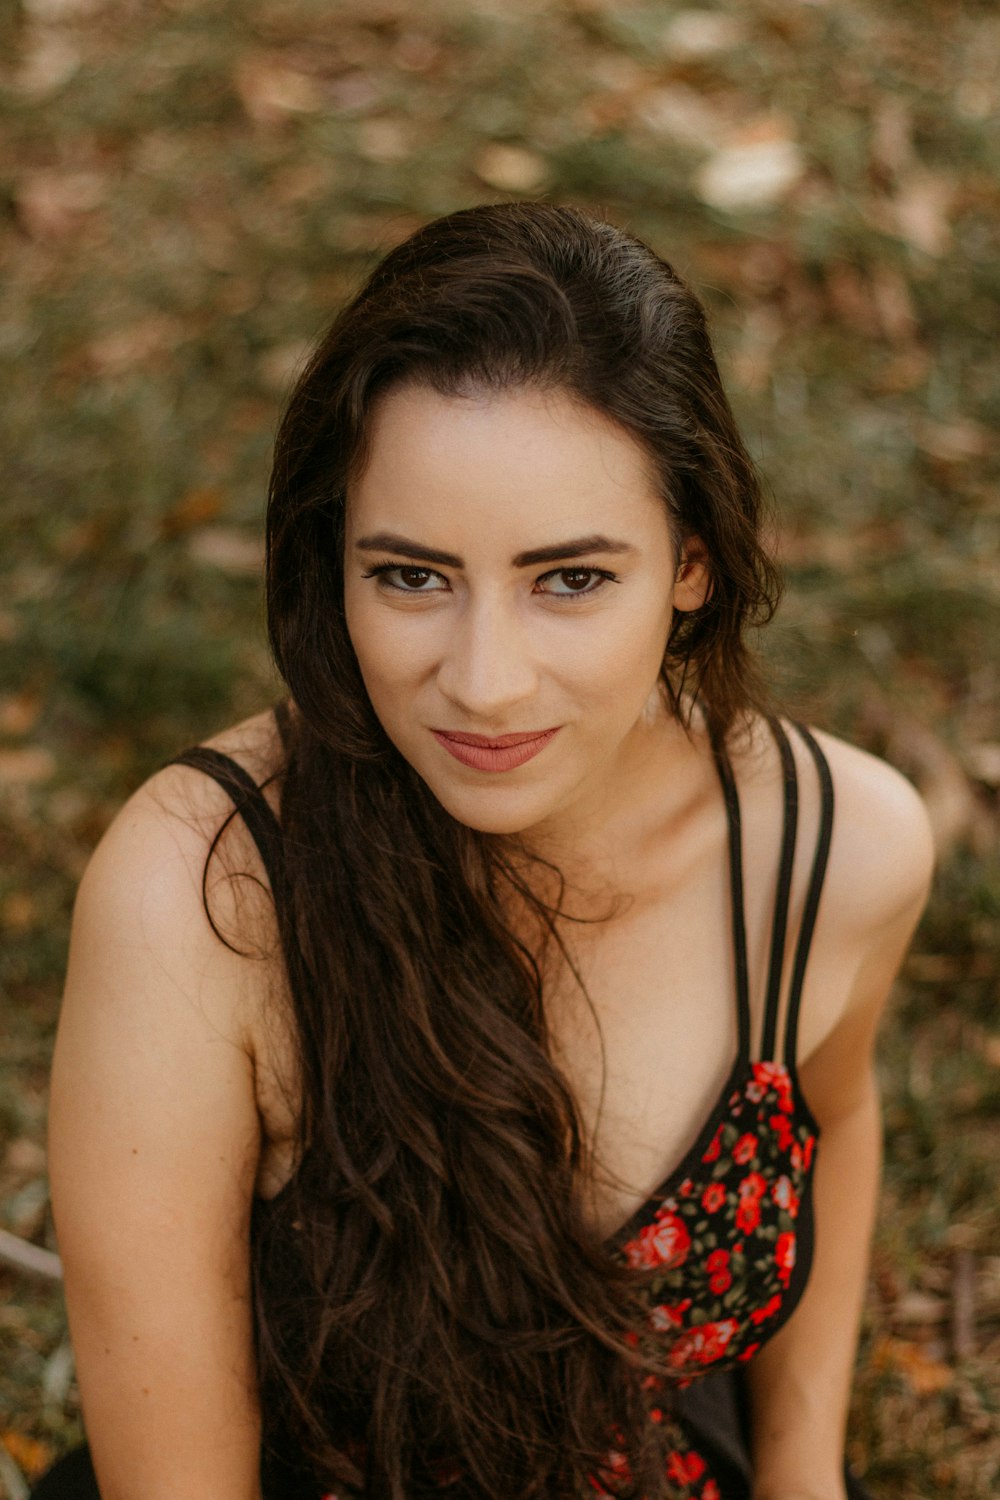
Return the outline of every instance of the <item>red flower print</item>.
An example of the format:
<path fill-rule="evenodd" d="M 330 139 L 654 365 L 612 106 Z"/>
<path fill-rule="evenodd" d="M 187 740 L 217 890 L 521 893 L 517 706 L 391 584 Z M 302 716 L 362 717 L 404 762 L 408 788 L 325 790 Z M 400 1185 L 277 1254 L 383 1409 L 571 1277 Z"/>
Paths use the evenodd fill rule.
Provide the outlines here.
<path fill-rule="evenodd" d="M 761 1346 L 759 1342 L 755 1342 L 740 1353 L 738 1357 L 738 1362 L 748 1362 L 754 1356 Z"/>
<path fill-rule="evenodd" d="M 766 1180 L 761 1173 L 754 1171 L 742 1179 L 738 1187 L 738 1191 L 741 1198 L 759 1198 L 766 1192 L 767 1184 Z"/>
<path fill-rule="evenodd" d="M 701 1201 L 703 1209 L 710 1213 L 716 1212 L 726 1201 L 726 1190 L 721 1182 L 713 1182 L 707 1186 L 703 1193 Z"/>
<path fill-rule="evenodd" d="M 630 1265 L 634 1267 L 662 1266 L 671 1270 L 684 1264 L 691 1245 L 690 1235 L 684 1222 L 674 1212 L 662 1212 L 656 1216 L 658 1221 L 643 1228 L 636 1239 L 630 1242 L 625 1248 Z"/>
<path fill-rule="evenodd" d="M 773 1090 L 778 1094 L 778 1108 L 787 1114 L 793 1112 L 790 1077 L 787 1068 L 783 1065 L 770 1062 L 755 1062 L 751 1063 L 755 1083 L 762 1086 L 764 1090 Z M 748 1085 L 747 1092 L 749 1097 L 752 1085 Z M 761 1095 L 756 1098 L 755 1102 L 759 1102 Z"/>
<path fill-rule="evenodd" d="M 707 1464 L 701 1455 L 693 1450 L 685 1454 L 675 1451 L 670 1453 L 666 1469 L 667 1477 L 678 1483 L 684 1484 L 694 1482 L 704 1474 L 707 1468 Z"/>
<path fill-rule="evenodd" d="M 733 1160 L 743 1166 L 753 1159 L 757 1152 L 758 1142 L 756 1135 L 748 1133 L 740 1137 L 733 1149 Z"/>
<path fill-rule="evenodd" d="M 803 1168 L 808 1171 L 810 1167 L 816 1142 L 816 1138 L 811 1135 L 806 1138 L 803 1154 Z"/>
<path fill-rule="evenodd" d="M 679 1368 L 690 1363 L 702 1365 L 709 1364 L 722 1357 L 738 1326 L 736 1319 L 730 1318 L 717 1322 L 709 1322 L 689 1329 L 681 1335 L 667 1352 L 667 1360 L 672 1368 Z"/>
<path fill-rule="evenodd" d="M 618 1450 L 610 1450 L 607 1456 L 607 1471 L 613 1479 L 628 1480 L 631 1476 L 630 1468 L 625 1454 Z"/>
<path fill-rule="evenodd" d="M 681 1184 L 679 1190 L 680 1195 L 685 1197 L 690 1196 L 694 1189 L 694 1185 L 690 1178 L 686 1178 Z"/>
<path fill-rule="evenodd" d="M 758 1172 L 751 1172 L 739 1183 L 739 1205 L 736 1212 L 735 1221 L 738 1229 L 744 1233 L 751 1233 L 760 1222 L 760 1199 L 766 1190 L 766 1179 Z"/>
<path fill-rule="evenodd" d="M 750 1315 L 750 1323 L 757 1325 L 765 1321 L 781 1308 L 782 1300 L 780 1293 L 775 1293 L 764 1306 L 753 1310 Z"/>
<path fill-rule="evenodd" d="M 719 1158 L 721 1151 L 721 1137 L 725 1127 L 724 1124 L 720 1124 L 711 1142 L 702 1157 L 702 1161 L 706 1163 L 713 1161 Z"/>
<path fill-rule="evenodd" d="M 661 1409 L 656 1407 L 650 1409 L 649 1414 L 650 1419 L 658 1424 L 663 1422 L 663 1413 Z"/>
<path fill-rule="evenodd" d="M 756 1197 L 741 1197 L 735 1215 L 735 1222 L 740 1231 L 748 1234 L 754 1232 L 760 1221 L 760 1200 Z"/>
<path fill-rule="evenodd" d="M 681 1302 L 673 1306 L 663 1304 L 653 1308 L 649 1315 L 649 1320 L 652 1326 L 658 1331 L 668 1331 L 672 1329 L 682 1328 L 684 1324 L 684 1314 L 692 1304 L 692 1298 L 686 1298 Z"/>
<path fill-rule="evenodd" d="M 785 1114 L 770 1115 L 769 1123 L 777 1131 L 779 1149 L 783 1151 L 788 1150 L 794 1138 L 790 1123 Z"/>
<path fill-rule="evenodd" d="M 787 1288 L 796 1257 L 796 1235 L 791 1232 L 785 1232 L 778 1236 L 775 1249 L 775 1260 L 779 1268 L 778 1275 L 779 1279 Z"/>
<path fill-rule="evenodd" d="M 732 1285 L 732 1275 L 728 1268 L 729 1258 L 729 1252 L 721 1248 L 711 1252 L 706 1261 L 706 1267 L 711 1274 L 709 1284 L 713 1293 L 720 1295 L 726 1291 Z"/>
<path fill-rule="evenodd" d="M 793 1187 L 790 1178 L 786 1175 L 782 1175 L 774 1184 L 771 1191 L 772 1199 L 793 1218 L 797 1216 L 800 1200 Z"/>
<path fill-rule="evenodd" d="M 790 1158 L 793 1169 L 797 1172 L 802 1171 L 804 1159 L 802 1149 L 798 1141 L 794 1141 L 790 1149 Z"/>
<path fill-rule="evenodd" d="M 709 1479 L 701 1493 L 701 1500 L 721 1500 L 721 1494 L 717 1482 L 713 1479 Z"/>

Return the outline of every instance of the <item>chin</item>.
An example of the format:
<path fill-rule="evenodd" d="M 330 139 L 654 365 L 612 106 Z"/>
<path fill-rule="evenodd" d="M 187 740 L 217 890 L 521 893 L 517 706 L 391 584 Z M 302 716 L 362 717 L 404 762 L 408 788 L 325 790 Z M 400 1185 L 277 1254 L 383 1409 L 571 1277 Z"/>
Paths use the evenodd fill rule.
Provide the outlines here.
<path fill-rule="evenodd" d="M 546 818 L 551 811 L 547 808 L 518 806 L 514 799 L 501 795 L 491 796 L 487 789 L 462 793 L 446 786 L 437 785 L 425 778 L 428 788 L 447 813 L 458 822 L 469 828 L 483 833 L 501 835 L 514 835 L 526 832 Z"/>

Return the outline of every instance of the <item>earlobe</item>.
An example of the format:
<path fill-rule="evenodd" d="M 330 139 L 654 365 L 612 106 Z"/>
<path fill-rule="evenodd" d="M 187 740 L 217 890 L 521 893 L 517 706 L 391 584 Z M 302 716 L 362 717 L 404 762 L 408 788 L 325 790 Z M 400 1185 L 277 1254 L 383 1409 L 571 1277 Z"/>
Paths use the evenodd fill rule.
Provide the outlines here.
<path fill-rule="evenodd" d="M 707 550 L 700 538 L 690 537 L 684 542 L 675 578 L 673 605 L 675 609 L 686 611 L 696 610 L 707 602 L 712 592 L 712 580 Z"/>

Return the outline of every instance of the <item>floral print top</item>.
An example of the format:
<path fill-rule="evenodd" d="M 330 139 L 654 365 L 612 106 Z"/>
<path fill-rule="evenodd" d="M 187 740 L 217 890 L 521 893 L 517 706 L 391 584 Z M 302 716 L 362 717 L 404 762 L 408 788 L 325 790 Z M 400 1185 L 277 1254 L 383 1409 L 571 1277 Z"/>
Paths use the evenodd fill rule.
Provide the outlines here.
<path fill-rule="evenodd" d="M 651 1282 L 649 1322 L 652 1335 L 664 1335 L 664 1375 L 646 1377 L 651 1419 L 669 1426 L 668 1474 L 679 1500 L 728 1500 L 712 1470 L 711 1454 L 700 1449 L 680 1418 L 672 1417 L 656 1401 L 658 1389 L 684 1388 L 703 1375 L 746 1365 L 791 1315 L 805 1288 L 812 1258 L 811 1176 L 820 1131 L 803 1100 L 796 1098 L 791 1074 L 783 1063 L 751 1061 L 743 1075 L 728 1084 L 722 1109 L 712 1112 L 708 1141 L 700 1141 L 651 1202 L 617 1235 L 615 1253 L 634 1266 L 659 1270 Z M 606 1473 L 590 1477 L 596 1496 L 615 1496 L 617 1484 L 628 1477 L 628 1462 L 622 1449 L 611 1448 Z"/>

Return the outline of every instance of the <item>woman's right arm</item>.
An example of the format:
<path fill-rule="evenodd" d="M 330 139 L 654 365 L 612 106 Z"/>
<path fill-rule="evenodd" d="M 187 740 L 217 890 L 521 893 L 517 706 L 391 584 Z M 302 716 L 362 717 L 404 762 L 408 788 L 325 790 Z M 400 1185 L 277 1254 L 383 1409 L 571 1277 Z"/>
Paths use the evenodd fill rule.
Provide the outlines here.
<path fill-rule="evenodd" d="M 202 905 L 201 878 L 209 825 L 228 804 L 212 782 L 178 766 L 153 776 L 120 811 L 85 870 L 74 909 L 66 986 L 54 1058 L 50 1123 L 50 1169 L 54 1213 L 85 1420 L 102 1500 L 259 1500 L 259 1413 L 256 1399 L 249 1280 L 249 1219 L 260 1141 L 248 1027 L 263 964 L 230 952 L 212 932 Z M 224 909 L 225 886 L 216 887 Z"/>

